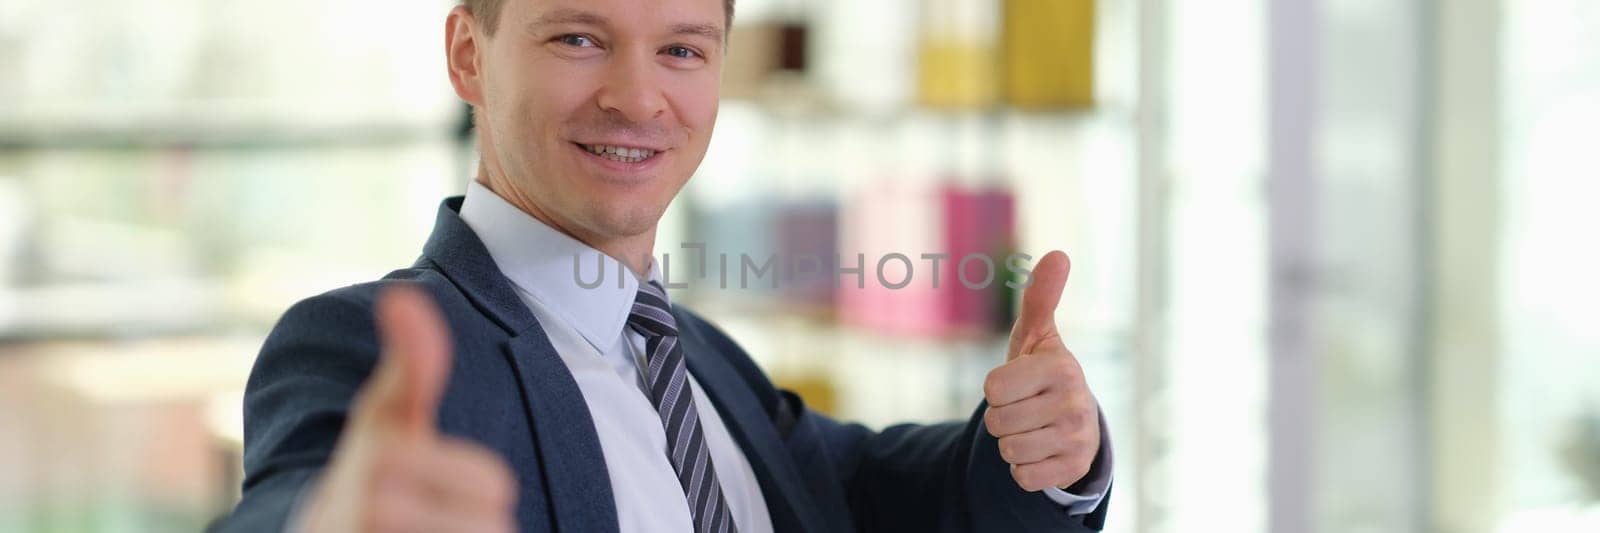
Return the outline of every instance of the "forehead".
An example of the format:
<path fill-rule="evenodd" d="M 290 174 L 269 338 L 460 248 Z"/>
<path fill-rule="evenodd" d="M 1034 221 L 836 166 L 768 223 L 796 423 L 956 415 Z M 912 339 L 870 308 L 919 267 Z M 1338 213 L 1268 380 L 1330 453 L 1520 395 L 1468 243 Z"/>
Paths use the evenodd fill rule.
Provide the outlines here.
<path fill-rule="evenodd" d="M 713 24 L 720 29 L 725 23 L 723 8 L 724 0 L 507 0 L 501 17 L 519 25 L 563 22 L 610 26 L 620 29 L 640 29 L 663 28 L 686 24 Z"/>

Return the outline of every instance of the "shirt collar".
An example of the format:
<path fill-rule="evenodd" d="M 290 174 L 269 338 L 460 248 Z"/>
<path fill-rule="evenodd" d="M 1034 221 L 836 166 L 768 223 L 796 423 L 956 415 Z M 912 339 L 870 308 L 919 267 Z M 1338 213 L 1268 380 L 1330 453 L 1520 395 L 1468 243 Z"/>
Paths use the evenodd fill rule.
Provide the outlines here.
<path fill-rule="evenodd" d="M 495 264 L 511 282 L 580 333 L 590 344 L 603 351 L 613 345 L 622 333 L 636 296 L 639 282 L 615 259 L 547 225 L 517 208 L 474 179 L 469 185 L 459 215 L 484 244 Z M 649 279 L 659 280 L 658 266 L 651 260 Z"/>

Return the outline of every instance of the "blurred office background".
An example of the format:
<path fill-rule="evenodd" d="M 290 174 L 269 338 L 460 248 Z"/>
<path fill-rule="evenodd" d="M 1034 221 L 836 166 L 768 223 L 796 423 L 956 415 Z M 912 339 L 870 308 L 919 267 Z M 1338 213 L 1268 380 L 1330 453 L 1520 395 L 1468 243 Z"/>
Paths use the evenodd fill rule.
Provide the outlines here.
<path fill-rule="evenodd" d="M 739 0 L 718 130 L 704 166 L 664 219 L 659 247 L 683 273 L 696 270 L 680 243 L 706 243 L 709 257 L 776 254 L 864 255 L 869 277 L 888 252 L 912 257 L 916 283 L 900 290 L 786 282 L 780 290 L 722 288 L 709 278 L 674 293 L 729 330 L 776 378 L 823 411 L 871 424 L 964 417 L 980 397 L 983 373 L 1002 360 L 1009 294 L 955 289 L 950 260 L 935 291 L 917 254 L 1067 250 L 1075 263 L 1059 318 L 1112 425 L 1117 465 L 1111 532 L 1431 532 L 1600 531 L 1600 208 L 1600 3 L 1583 0 Z M 0 532 L 199 530 L 238 497 L 239 393 L 262 337 L 292 301 L 411 264 L 441 198 L 462 192 L 476 157 L 442 67 L 442 23 L 451 1 L 306 0 L 0 0 Z"/>

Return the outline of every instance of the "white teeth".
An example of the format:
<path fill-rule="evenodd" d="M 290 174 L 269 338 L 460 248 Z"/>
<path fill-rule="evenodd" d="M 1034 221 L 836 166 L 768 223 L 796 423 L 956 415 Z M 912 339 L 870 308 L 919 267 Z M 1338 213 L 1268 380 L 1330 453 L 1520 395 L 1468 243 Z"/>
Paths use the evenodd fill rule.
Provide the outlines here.
<path fill-rule="evenodd" d="M 601 145 L 583 145 L 590 152 L 610 160 L 629 163 L 639 162 L 654 156 L 657 153 L 653 150 Z"/>

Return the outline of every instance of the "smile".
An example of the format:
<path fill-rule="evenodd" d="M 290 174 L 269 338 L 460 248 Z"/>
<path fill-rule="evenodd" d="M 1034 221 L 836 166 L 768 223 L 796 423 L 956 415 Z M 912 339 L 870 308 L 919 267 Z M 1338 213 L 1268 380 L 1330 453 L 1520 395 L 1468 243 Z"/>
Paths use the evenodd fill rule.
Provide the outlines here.
<path fill-rule="evenodd" d="M 608 160 L 628 164 L 639 163 L 651 159 L 659 152 L 650 149 L 626 147 L 620 146 L 578 144 L 579 147 L 595 155 Z"/>

